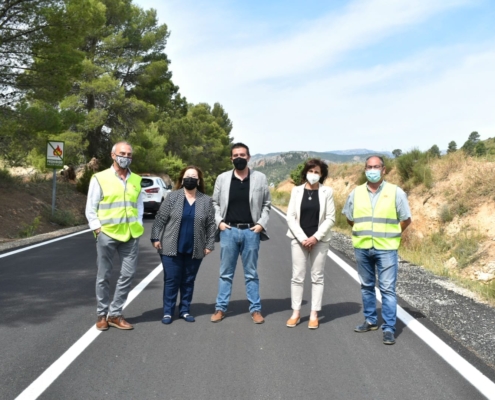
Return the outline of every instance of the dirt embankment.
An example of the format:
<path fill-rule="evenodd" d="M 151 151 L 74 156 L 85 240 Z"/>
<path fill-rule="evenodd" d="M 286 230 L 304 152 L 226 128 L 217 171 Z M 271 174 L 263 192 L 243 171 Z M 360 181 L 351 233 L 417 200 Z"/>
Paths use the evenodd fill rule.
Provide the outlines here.
<path fill-rule="evenodd" d="M 412 214 L 413 223 L 404 236 L 403 251 L 410 256 L 413 252 L 421 254 L 423 259 L 430 256 L 436 265 L 436 272 L 442 269 L 445 276 L 449 271 L 470 280 L 494 285 L 495 279 L 495 186 L 495 162 L 464 156 L 460 151 L 443 157 L 431 163 L 432 183 L 428 188 L 424 184 L 402 183 L 396 169 L 392 169 L 385 179 L 402 187 L 407 192 Z M 356 186 L 362 172 L 362 164 L 336 164 L 330 166 L 329 178 L 324 183 L 333 188 L 337 212 L 340 212 L 348 195 Z M 289 193 L 294 185 L 291 181 L 284 181 L 277 187 L 277 191 Z M 411 262 L 418 262 L 422 258 L 418 257 Z"/>
<path fill-rule="evenodd" d="M 46 233 L 65 228 L 86 223 L 84 213 L 86 201 L 86 196 L 77 191 L 75 181 L 67 182 L 59 176 L 57 177 L 56 196 L 55 204 L 57 212 L 55 218 L 51 217 L 53 184 L 50 174 L 42 175 L 25 174 L 17 176 L 12 180 L 0 180 L 0 242 L 6 242 L 29 236 Z"/>

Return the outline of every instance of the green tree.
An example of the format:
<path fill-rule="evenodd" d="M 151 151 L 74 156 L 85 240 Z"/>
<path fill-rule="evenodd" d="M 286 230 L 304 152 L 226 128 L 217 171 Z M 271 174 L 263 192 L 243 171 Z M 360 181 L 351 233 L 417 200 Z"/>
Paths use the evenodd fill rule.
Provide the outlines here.
<path fill-rule="evenodd" d="M 152 122 L 142 133 L 133 133 L 130 138 L 134 151 L 132 168 L 137 172 L 158 173 L 167 173 L 173 179 L 177 176 L 180 171 L 185 165 L 184 161 L 179 156 L 164 152 L 167 141 L 167 138 L 159 133 L 158 124 Z"/>
<path fill-rule="evenodd" d="M 452 153 L 456 151 L 457 151 L 457 145 L 455 141 L 450 141 L 452 142 L 449 142 L 448 146 L 447 153 Z"/>
<path fill-rule="evenodd" d="M 82 74 L 72 87 L 72 94 L 62 101 L 61 107 L 66 110 L 72 110 L 83 115 L 84 119 L 73 127 L 74 131 L 79 132 L 89 144 L 86 153 L 87 157 L 96 156 L 100 158 L 108 157 L 112 143 L 117 140 L 128 139 L 132 132 L 142 132 L 150 122 L 183 114 L 186 109 L 185 100 L 178 93 L 178 88 L 171 82 L 171 74 L 168 68 L 169 61 L 164 53 L 167 38 L 169 34 L 166 25 L 159 25 L 155 10 L 144 10 L 133 4 L 131 0 L 99 0 L 106 6 L 106 20 L 104 24 L 92 30 L 81 47 L 85 55 Z"/>
<path fill-rule="evenodd" d="M 400 149 L 396 149 L 392 151 L 392 155 L 393 154 L 395 158 L 400 157 L 402 154 L 402 150 Z"/>
<path fill-rule="evenodd" d="M 480 140 L 480 136 L 477 131 L 473 131 L 469 136 L 468 140 L 463 144 L 462 149 L 467 155 L 474 155 L 475 153 L 475 148 L 477 144 Z"/>
<path fill-rule="evenodd" d="M 428 151 L 428 154 L 433 158 L 440 158 L 441 156 L 441 154 L 438 146 L 437 145 L 433 145 Z"/>
<path fill-rule="evenodd" d="M 485 142 L 478 142 L 475 147 L 474 152 L 476 156 L 483 156 L 487 154 L 487 149 L 484 143 Z"/>
<path fill-rule="evenodd" d="M 290 172 L 290 177 L 296 185 L 302 184 L 303 183 L 301 180 L 301 174 L 304 168 L 305 164 L 305 162 L 301 162 L 303 163 L 298 164 L 296 168 Z"/>
<path fill-rule="evenodd" d="M 223 116 L 227 115 L 220 105 L 216 105 L 217 118 L 213 115 L 213 111 L 208 104 L 201 103 L 197 105 L 190 105 L 187 115 L 181 118 L 169 118 L 159 121 L 158 129 L 160 134 L 166 138 L 167 142 L 163 149 L 165 153 L 175 155 L 181 158 L 185 164 L 193 164 L 199 166 L 203 171 L 207 191 L 211 192 L 217 175 L 231 167 L 230 158 L 230 144 L 232 140 L 223 126 L 230 127 L 223 122 L 221 127 L 218 122 L 218 112 Z M 226 121 L 222 116 L 221 120 Z"/>
<path fill-rule="evenodd" d="M 21 99 L 25 93 L 30 93 L 32 97 L 49 101 L 56 101 L 66 94 L 74 77 L 80 74 L 83 54 L 78 48 L 83 38 L 92 26 L 104 23 L 105 6 L 96 0 L 6 0 L 0 11 L 0 75 L 0 102 L 4 107 L 8 105 L 12 106 Z"/>
<path fill-rule="evenodd" d="M 30 153 L 37 148 L 40 153 L 46 144 L 45 141 L 48 134 L 60 134 L 63 129 L 62 121 L 58 110 L 42 102 L 34 102 L 30 104 L 26 101 L 22 101 L 9 113 L 5 112 L 0 115 L 0 157 L 9 166 L 22 166 L 29 162 Z"/>

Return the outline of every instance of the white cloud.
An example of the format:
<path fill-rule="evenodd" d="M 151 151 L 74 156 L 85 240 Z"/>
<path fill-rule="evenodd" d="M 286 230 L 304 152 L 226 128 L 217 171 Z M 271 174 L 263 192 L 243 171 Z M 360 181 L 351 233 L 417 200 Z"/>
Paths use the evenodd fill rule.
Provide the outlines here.
<path fill-rule="evenodd" d="M 420 52 L 392 62 L 338 73 L 333 66 L 350 55 L 408 29 L 413 29 L 434 16 L 462 7 L 475 7 L 480 1 L 454 0 L 430 1 L 360 0 L 350 2 L 348 6 L 311 21 L 302 21 L 280 32 L 281 21 L 274 21 L 277 33 L 264 21 L 244 20 L 227 0 L 220 2 L 161 1 L 137 0 L 144 8 L 157 7 L 162 21 L 167 23 L 172 31 L 167 51 L 172 61 L 174 80 L 181 88 L 181 92 L 192 102 L 221 102 L 234 123 L 234 138 L 250 144 L 254 152 L 270 152 L 282 150 L 324 150 L 366 147 L 379 150 L 408 149 L 417 146 L 425 150 L 435 144 L 444 149 L 450 140 L 456 140 L 460 146 L 472 130 L 478 130 L 482 138 L 495 135 L 491 109 L 495 99 L 495 81 L 492 76 L 495 69 L 495 55 L 491 50 L 494 42 L 478 44 L 475 49 L 453 43 L 444 48 L 433 45 Z"/>

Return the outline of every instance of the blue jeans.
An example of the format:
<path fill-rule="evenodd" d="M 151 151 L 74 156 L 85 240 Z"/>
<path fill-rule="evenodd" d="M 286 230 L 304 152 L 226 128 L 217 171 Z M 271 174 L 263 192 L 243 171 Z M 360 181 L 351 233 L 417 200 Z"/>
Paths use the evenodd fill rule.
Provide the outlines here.
<path fill-rule="evenodd" d="M 190 305 L 192 301 L 195 281 L 202 259 L 196 259 L 192 258 L 192 254 L 177 253 L 177 256 L 171 256 L 161 255 L 164 272 L 163 310 L 163 315 L 174 315 L 175 308 L 179 290 L 180 289 L 181 296 L 179 308 L 179 316 L 190 313 Z"/>
<path fill-rule="evenodd" d="M 220 232 L 220 239 L 221 249 L 220 253 L 221 263 L 220 267 L 219 288 L 216 303 L 216 310 L 220 310 L 226 313 L 232 290 L 232 284 L 237 261 L 240 253 L 243 264 L 247 298 L 250 304 L 249 311 L 252 312 L 261 310 L 261 302 L 259 292 L 259 280 L 257 270 L 257 265 L 260 240 L 260 235 L 248 229 L 241 230 L 233 227 Z"/>
<path fill-rule="evenodd" d="M 382 320 L 383 318 L 382 331 L 388 331 L 395 332 L 397 308 L 396 285 L 398 270 L 398 254 L 396 250 L 356 249 L 355 253 L 360 281 L 363 304 L 363 310 L 366 321 L 372 324 L 377 324 L 376 300 L 375 289 L 376 274 L 378 275 L 379 289 L 382 296 Z"/>

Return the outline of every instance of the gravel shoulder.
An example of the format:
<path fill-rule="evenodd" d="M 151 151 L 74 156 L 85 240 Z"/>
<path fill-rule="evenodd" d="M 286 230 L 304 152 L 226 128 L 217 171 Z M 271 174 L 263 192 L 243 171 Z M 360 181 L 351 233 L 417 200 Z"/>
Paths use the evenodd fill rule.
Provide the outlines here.
<path fill-rule="evenodd" d="M 495 370 L 495 309 L 477 300 L 474 294 L 458 286 L 444 277 L 439 277 L 420 267 L 400 259 L 397 287 L 398 296 L 426 316 L 429 320 L 446 332 L 456 341 L 472 352 L 490 367 Z M 331 247 L 343 253 L 348 257 L 355 261 L 354 251 L 350 237 L 334 231 L 331 243 Z"/>

